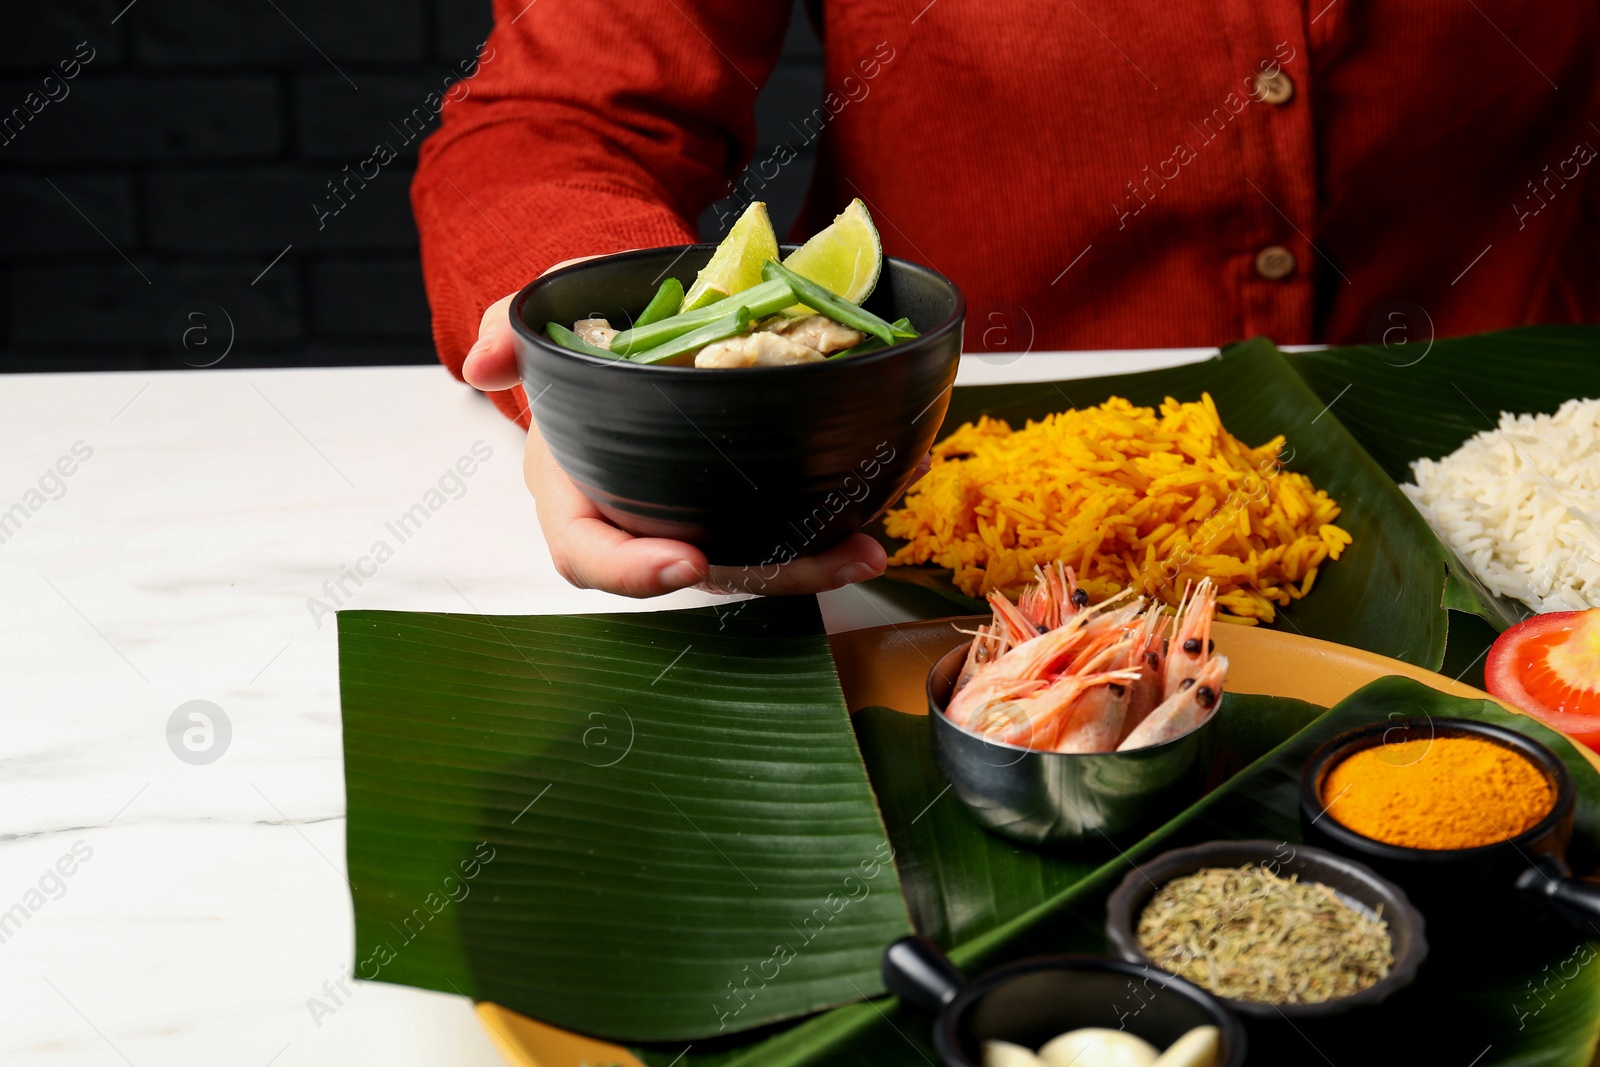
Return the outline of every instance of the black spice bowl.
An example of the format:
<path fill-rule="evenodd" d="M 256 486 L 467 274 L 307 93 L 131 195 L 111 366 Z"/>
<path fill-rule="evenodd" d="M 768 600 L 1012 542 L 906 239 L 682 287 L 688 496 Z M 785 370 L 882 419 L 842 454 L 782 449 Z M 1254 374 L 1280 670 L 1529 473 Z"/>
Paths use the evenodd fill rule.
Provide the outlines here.
<path fill-rule="evenodd" d="M 1163 1050 L 1194 1027 L 1214 1025 L 1220 1032 L 1220 1049 L 1214 1067 L 1240 1067 L 1245 1061 L 1247 1038 L 1240 1022 L 1219 1000 L 1190 983 L 1147 965 L 1093 957 L 1042 957 L 1005 965 L 969 983 L 933 943 L 922 937 L 906 937 L 892 944 L 883 955 L 882 974 L 886 987 L 906 1003 L 935 1015 L 933 1037 L 942 1067 L 981 1067 L 983 1042 L 997 1039 L 1036 1049 L 1062 1033 L 1084 1027 L 1121 1028 Z"/>
<path fill-rule="evenodd" d="M 928 268 L 886 256 L 877 288 L 863 306 L 888 320 L 907 317 L 922 336 L 872 354 L 793 366 L 717 370 L 637 364 L 574 352 L 548 341 L 544 326 L 600 315 L 623 327 L 644 308 L 667 273 L 689 282 L 709 258 L 715 246 L 695 245 L 633 251 L 589 260 L 549 273 L 526 287 L 513 302 L 511 315 L 521 375 L 536 423 L 558 465 L 613 523 L 636 535 L 678 539 L 699 545 L 713 564 L 771 566 L 823 550 L 874 520 L 908 485 L 943 421 L 959 360 L 966 301 L 954 284 Z"/>
<path fill-rule="evenodd" d="M 1537 919 L 1552 911 L 1590 937 L 1600 926 L 1600 884 L 1571 877 L 1565 858 L 1572 836 L 1576 794 L 1568 767 L 1548 747 L 1516 731 L 1469 719 L 1423 717 L 1376 723 L 1341 734 L 1319 747 L 1305 764 L 1300 783 L 1300 818 L 1306 839 L 1338 852 L 1354 855 L 1386 877 L 1402 886 L 1435 926 L 1463 936 L 1469 943 L 1480 944 L 1498 920 L 1505 934 L 1519 936 L 1521 924 L 1507 919 Z M 1505 747 L 1525 758 L 1544 774 L 1556 797 L 1551 811 L 1536 824 L 1511 838 L 1472 848 L 1439 850 L 1403 847 L 1368 838 L 1339 823 L 1322 804 L 1323 784 L 1336 765 L 1360 751 L 1382 745 L 1452 736 L 1471 737 Z"/>
<path fill-rule="evenodd" d="M 1352 860 L 1313 847 L 1266 840 L 1215 841 L 1163 853 L 1131 870 L 1107 901 L 1107 937 L 1114 951 L 1125 960 L 1154 967 L 1139 943 L 1137 928 L 1140 915 L 1160 885 L 1206 868 L 1225 868 L 1261 864 L 1283 877 L 1298 876 L 1300 881 L 1328 885 L 1350 906 L 1381 915 L 1388 925 L 1394 960 L 1389 974 L 1371 987 L 1345 997 L 1318 1003 L 1277 1005 L 1227 998 L 1217 998 L 1234 1011 L 1247 1016 L 1294 1021 L 1324 1018 L 1375 1005 L 1411 984 L 1428 953 L 1423 917 L 1399 887 Z"/>

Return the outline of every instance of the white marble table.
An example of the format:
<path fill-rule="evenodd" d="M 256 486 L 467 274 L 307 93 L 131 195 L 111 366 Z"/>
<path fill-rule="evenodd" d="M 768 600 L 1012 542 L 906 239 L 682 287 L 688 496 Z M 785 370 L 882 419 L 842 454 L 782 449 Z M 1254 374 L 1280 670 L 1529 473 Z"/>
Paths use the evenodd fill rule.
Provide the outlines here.
<path fill-rule="evenodd" d="M 646 603 L 568 588 L 550 566 L 520 474 L 520 431 L 438 367 L 377 369 L 0 376 L 0 868 L 0 1062 L 10 1067 L 498 1066 L 501 1062 L 465 999 L 350 979 L 353 919 L 344 872 L 344 810 L 334 625 L 324 606 L 518 614 L 643 610 L 710 602 L 692 591 Z M 1043 380 L 1170 365 L 1214 356 L 1206 350 L 965 357 L 961 382 Z M 475 447 L 491 454 L 431 518 L 402 544 L 386 528 Z M 828 627 L 835 631 L 909 618 L 896 604 L 849 588 L 822 597 Z M 209 743 L 197 721 L 181 717 L 172 748 L 168 726 L 179 706 L 198 699 L 220 707 Z M 361 562 L 381 538 L 395 549 L 382 565 Z"/>

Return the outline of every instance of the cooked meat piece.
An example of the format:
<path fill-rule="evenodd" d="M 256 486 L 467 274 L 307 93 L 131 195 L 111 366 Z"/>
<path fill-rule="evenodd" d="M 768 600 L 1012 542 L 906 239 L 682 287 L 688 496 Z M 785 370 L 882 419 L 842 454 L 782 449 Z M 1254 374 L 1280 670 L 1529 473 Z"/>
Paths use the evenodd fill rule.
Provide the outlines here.
<path fill-rule="evenodd" d="M 702 368 L 734 368 L 783 365 L 821 361 L 825 357 L 815 350 L 774 332 L 759 332 L 739 336 L 707 345 L 695 357 L 695 366 Z"/>
<path fill-rule="evenodd" d="M 584 341 L 592 345 L 609 350 L 612 340 L 619 331 L 611 328 L 606 318 L 589 318 L 576 321 L 572 331 Z"/>
<path fill-rule="evenodd" d="M 763 325 L 762 329 L 782 335 L 827 355 L 850 348 L 863 342 L 866 336 L 861 332 L 840 324 L 820 314 L 814 314 L 797 319 L 778 319 Z"/>

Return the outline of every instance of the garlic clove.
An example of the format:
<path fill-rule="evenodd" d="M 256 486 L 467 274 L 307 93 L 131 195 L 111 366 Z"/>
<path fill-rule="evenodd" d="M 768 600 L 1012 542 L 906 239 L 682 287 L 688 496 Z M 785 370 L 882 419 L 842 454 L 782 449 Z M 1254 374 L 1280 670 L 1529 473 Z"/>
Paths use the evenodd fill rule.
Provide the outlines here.
<path fill-rule="evenodd" d="M 1151 1067 L 1215 1067 L 1220 1050 L 1220 1031 L 1215 1026 L 1201 1026 L 1187 1032 L 1169 1047 L 1155 1062 Z"/>
<path fill-rule="evenodd" d="M 986 1041 L 983 1045 L 983 1067 L 1040 1067 L 1040 1061 L 1029 1049 L 1011 1043 L 1000 1041 Z"/>
<path fill-rule="evenodd" d="M 1125 1031 L 1102 1028 L 1083 1028 L 1060 1035 L 1040 1049 L 1038 1058 L 1044 1067 L 1151 1067 L 1158 1058 L 1158 1051 L 1147 1042 Z"/>

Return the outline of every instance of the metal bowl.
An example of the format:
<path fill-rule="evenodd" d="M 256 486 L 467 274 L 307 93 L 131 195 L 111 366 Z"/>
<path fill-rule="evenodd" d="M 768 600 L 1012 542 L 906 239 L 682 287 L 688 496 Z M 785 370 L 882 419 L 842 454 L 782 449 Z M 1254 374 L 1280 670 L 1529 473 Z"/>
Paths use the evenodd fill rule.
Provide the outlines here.
<path fill-rule="evenodd" d="M 1200 795 L 1213 754 L 1216 716 L 1191 733 L 1167 743 L 1126 752 L 1087 754 L 1044 752 L 989 740 L 952 723 L 944 713 L 971 642 L 944 654 L 929 673 L 927 688 L 932 747 L 939 769 L 953 791 L 984 827 L 1001 835 L 1032 844 L 1066 844 L 1112 840 L 1152 828 L 1183 809 Z"/>

